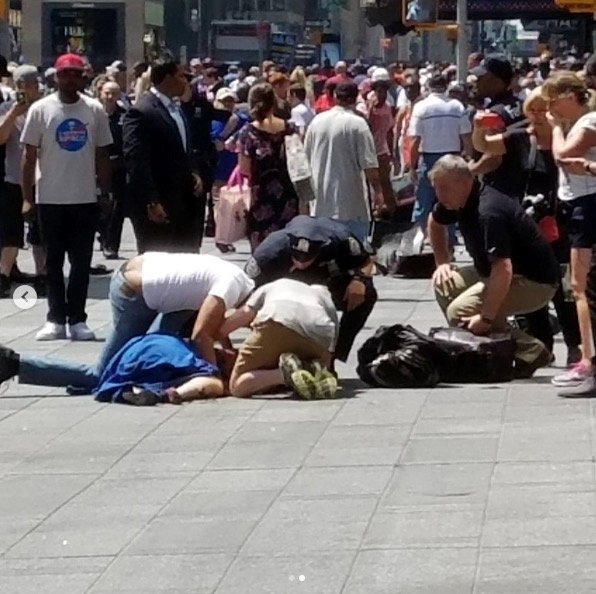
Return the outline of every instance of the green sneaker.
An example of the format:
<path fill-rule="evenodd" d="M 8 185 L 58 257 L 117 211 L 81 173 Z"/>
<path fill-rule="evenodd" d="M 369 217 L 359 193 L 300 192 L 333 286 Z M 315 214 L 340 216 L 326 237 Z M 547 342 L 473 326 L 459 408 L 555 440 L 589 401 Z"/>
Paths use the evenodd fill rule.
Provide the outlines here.
<path fill-rule="evenodd" d="M 318 400 L 331 399 L 335 398 L 338 388 L 338 384 L 336 378 L 329 372 L 323 371 L 319 377 L 315 377 L 312 373 L 306 370 L 298 370 L 292 374 L 291 379 L 295 393 L 305 400 Z"/>
<path fill-rule="evenodd" d="M 293 389 L 292 378 L 292 374 L 297 371 L 304 369 L 304 365 L 300 358 L 291 353 L 283 353 L 279 359 L 279 368 L 283 375 L 285 385 Z"/>

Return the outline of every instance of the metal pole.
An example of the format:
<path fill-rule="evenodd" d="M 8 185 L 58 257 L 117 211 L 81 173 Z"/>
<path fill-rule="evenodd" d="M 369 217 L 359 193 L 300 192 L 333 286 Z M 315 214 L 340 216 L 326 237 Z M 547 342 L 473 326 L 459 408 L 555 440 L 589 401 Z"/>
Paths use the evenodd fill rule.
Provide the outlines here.
<path fill-rule="evenodd" d="M 457 18 L 458 30 L 457 53 L 457 75 L 459 81 L 465 81 L 468 73 L 468 67 L 467 63 L 469 54 L 470 53 L 468 35 L 468 19 L 467 0 L 457 0 Z"/>
<path fill-rule="evenodd" d="M 198 21 L 197 34 L 197 56 L 203 58 L 203 21 L 202 0 L 197 0 L 197 17 Z"/>

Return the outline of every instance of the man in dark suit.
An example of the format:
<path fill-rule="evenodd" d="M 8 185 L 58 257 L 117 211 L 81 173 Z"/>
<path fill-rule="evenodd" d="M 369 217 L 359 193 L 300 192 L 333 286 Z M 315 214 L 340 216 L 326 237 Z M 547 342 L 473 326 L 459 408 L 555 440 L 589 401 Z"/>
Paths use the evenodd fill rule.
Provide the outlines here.
<path fill-rule="evenodd" d="M 124 116 L 123 135 L 123 150 L 127 170 L 133 222 L 140 254 L 146 251 L 196 252 L 200 249 L 205 211 L 205 201 L 201 198 L 202 184 L 199 174 L 193 171 L 191 134 L 185 117 L 175 99 L 184 95 L 188 88 L 188 82 L 183 68 L 173 58 L 167 57 L 156 61 L 152 66 L 151 75 L 152 89 Z"/>

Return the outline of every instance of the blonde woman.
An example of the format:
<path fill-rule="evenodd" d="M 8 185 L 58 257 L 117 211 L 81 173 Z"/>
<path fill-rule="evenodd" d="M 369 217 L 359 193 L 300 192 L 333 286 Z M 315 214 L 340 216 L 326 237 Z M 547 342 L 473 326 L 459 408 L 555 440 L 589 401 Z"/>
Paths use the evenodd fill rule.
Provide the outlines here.
<path fill-rule="evenodd" d="M 310 107 L 314 107 L 315 97 L 314 89 L 311 78 L 307 76 L 306 72 L 302 66 L 297 66 L 290 75 L 290 81 L 293 87 L 299 85 L 306 90 L 306 99 L 305 103 Z"/>
<path fill-rule="evenodd" d="M 560 164 L 560 172 L 558 198 L 570 208 L 569 235 L 571 246 L 571 281 L 578 315 L 581 337 L 582 358 L 577 365 L 566 373 L 553 378 L 554 385 L 573 389 L 560 393 L 564 396 L 582 395 L 596 389 L 592 359 L 594 355 L 593 336 L 588 300 L 586 295 L 587 279 L 590 267 L 593 247 L 596 243 L 596 177 L 592 175 L 578 175 L 567 170 L 564 164 L 566 158 L 584 158 L 590 161 L 596 160 L 596 112 L 590 109 L 591 95 L 585 83 L 575 73 L 564 71 L 554 73 L 543 85 L 542 94 L 548 105 L 548 118 L 553 130 L 552 148 L 555 160 Z"/>

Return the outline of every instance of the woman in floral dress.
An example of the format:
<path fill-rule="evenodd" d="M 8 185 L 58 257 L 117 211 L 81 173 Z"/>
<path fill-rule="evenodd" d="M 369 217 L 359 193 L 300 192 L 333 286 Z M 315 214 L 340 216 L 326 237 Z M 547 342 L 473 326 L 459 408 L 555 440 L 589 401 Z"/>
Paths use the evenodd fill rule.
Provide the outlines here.
<path fill-rule="evenodd" d="M 291 124 L 273 115 L 276 107 L 276 96 L 271 85 L 265 83 L 254 86 L 249 97 L 251 113 L 254 121 L 246 125 L 241 131 L 238 138 L 239 162 L 242 173 L 249 177 L 253 190 L 253 202 L 248 214 L 247 224 L 249 240 L 253 251 L 270 234 L 285 227 L 298 213 L 298 197 L 288 174 L 285 156 L 285 136 L 297 133 L 297 129 Z"/>

